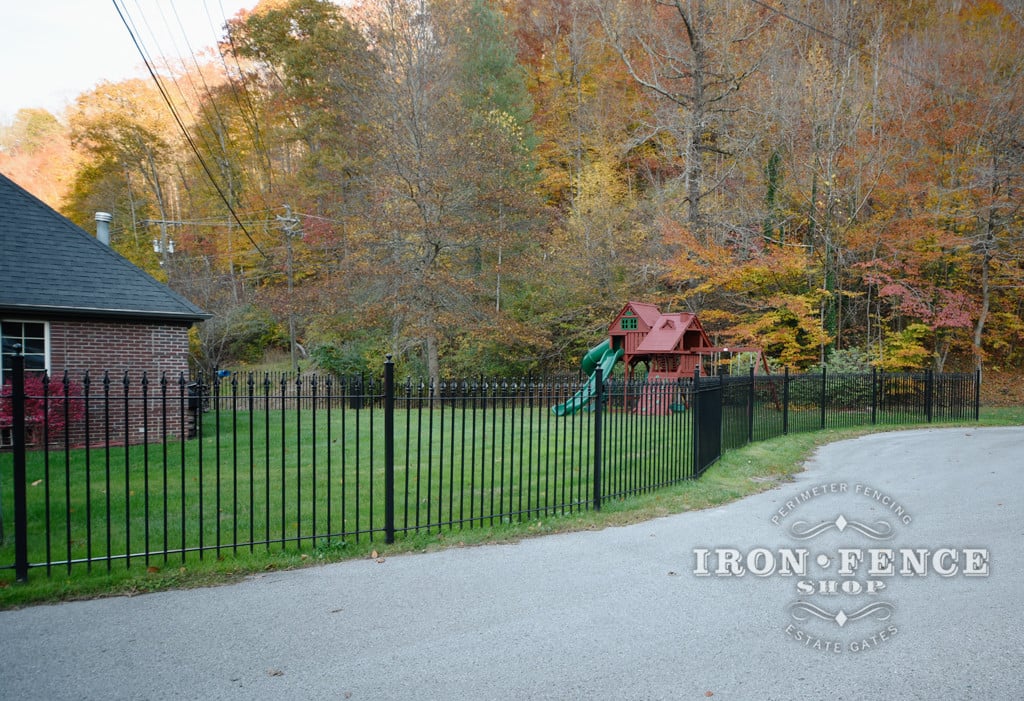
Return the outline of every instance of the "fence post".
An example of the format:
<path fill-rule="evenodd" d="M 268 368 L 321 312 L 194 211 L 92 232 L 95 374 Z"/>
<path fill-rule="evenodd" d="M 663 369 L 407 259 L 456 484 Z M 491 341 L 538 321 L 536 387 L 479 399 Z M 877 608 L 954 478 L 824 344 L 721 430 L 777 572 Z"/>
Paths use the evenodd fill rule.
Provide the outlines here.
<path fill-rule="evenodd" d="M 603 368 L 597 367 L 595 371 L 595 383 L 594 406 L 595 415 L 594 426 L 593 481 L 593 502 L 595 511 L 600 511 L 601 507 L 602 442 L 603 388 L 604 381 Z"/>
<path fill-rule="evenodd" d="M 820 428 L 823 429 L 826 427 L 826 415 L 827 393 L 827 367 L 823 365 L 822 368 L 821 387 L 820 398 Z"/>
<path fill-rule="evenodd" d="M 933 385 L 933 371 L 931 369 L 926 370 L 925 379 L 925 404 L 926 418 L 928 423 L 931 423 L 933 419 L 933 400 L 934 396 Z"/>
<path fill-rule="evenodd" d="M 782 431 L 783 435 L 788 435 L 789 419 L 789 397 L 790 371 L 787 365 L 784 370 L 783 399 L 783 427 Z"/>
<path fill-rule="evenodd" d="M 878 385 L 877 368 L 873 366 L 871 370 L 871 381 L 872 385 L 871 390 L 871 424 L 875 426 L 877 419 L 878 393 Z"/>
<path fill-rule="evenodd" d="M 974 420 L 976 421 L 980 420 L 980 390 L 982 378 L 982 372 L 980 366 L 975 369 L 974 404 Z"/>
<path fill-rule="evenodd" d="M 700 449 L 699 445 L 700 439 L 700 407 L 701 403 L 699 394 L 700 388 L 700 365 L 698 364 L 694 369 L 691 406 L 693 419 L 692 420 L 692 462 L 691 475 L 697 475 L 700 468 Z"/>
<path fill-rule="evenodd" d="M 385 494 L 385 537 L 386 543 L 391 544 L 395 542 L 395 498 L 394 429 L 395 425 L 394 410 L 394 365 L 391 354 L 387 354 L 385 363 L 384 390 L 384 444 Z"/>
<path fill-rule="evenodd" d="M 28 582 L 27 518 L 26 457 L 24 369 L 24 358 L 21 354 L 22 346 L 15 343 L 12 361 L 12 393 L 13 475 L 15 558 L 15 577 L 18 582 Z"/>
<path fill-rule="evenodd" d="M 747 442 L 751 444 L 754 440 L 754 405 L 756 396 L 755 391 L 755 369 L 752 363 L 749 373 L 749 381 L 750 381 L 748 393 L 747 420 L 748 418 Z"/>

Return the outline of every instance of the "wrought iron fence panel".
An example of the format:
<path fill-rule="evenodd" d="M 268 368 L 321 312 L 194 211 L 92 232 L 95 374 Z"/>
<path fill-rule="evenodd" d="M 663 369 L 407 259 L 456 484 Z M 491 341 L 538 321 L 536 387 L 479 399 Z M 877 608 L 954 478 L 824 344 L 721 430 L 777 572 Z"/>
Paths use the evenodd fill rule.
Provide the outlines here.
<path fill-rule="evenodd" d="M 0 427 L 16 439 L 12 449 L 0 450 L 0 570 L 9 569 L 21 580 L 31 567 L 49 574 L 84 569 L 185 566 L 189 561 L 258 551 L 344 549 L 354 542 L 483 527 L 601 508 L 602 500 L 641 493 L 699 476 L 726 450 L 792 432 L 848 426 L 978 418 L 979 374 L 888 373 L 747 375 L 655 381 L 575 377 L 447 379 L 436 384 L 412 378 L 396 381 L 389 361 L 383 378 L 224 372 L 210 378 L 140 372 L 50 378 L 14 373 L 23 385 L 3 387 L 0 417 L 13 416 L 11 425 Z"/>

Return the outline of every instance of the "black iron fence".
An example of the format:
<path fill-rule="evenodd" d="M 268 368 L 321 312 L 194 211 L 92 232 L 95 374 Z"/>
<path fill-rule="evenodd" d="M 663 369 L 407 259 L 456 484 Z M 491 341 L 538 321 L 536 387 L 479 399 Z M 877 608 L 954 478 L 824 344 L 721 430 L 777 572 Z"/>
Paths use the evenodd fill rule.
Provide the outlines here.
<path fill-rule="evenodd" d="M 136 385 L 127 380 L 90 391 L 91 382 L 38 382 L 27 395 L 21 361 L 17 358 L 0 404 L 0 421 L 13 445 L 0 453 L 0 570 L 11 570 L 22 581 L 31 567 L 50 573 L 78 568 L 153 567 L 260 550 L 338 551 L 361 539 L 396 539 L 602 508 L 602 501 L 652 490 L 699 476 L 724 450 L 785 433 L 837 426 L 977 419 L 979 375 L 831 375 L 827 374 L 693 378 L 672 382 L 573 379 L 473 379 L 430 384 L 411 380 L 396 383 L 389 360 L 383 378 L 279 377 L 250 373 L 193 379 L 159 376 Z"/>
<path fill-rule="evenodd" d="M 791 433 L 823 429 L 886 424 L 896 425 L 940 421 L 971 421 L 979 419 L 981 373 L 898 373 L 836 374 L 824 369 L 818 373 L 793 375 L 787 371 L 779 375 L 750 375 L 703 378 L 698 381 L 702 387 L 716 386 L 721 388 L 722 445 L 725 450 L 753 442 Z"/>

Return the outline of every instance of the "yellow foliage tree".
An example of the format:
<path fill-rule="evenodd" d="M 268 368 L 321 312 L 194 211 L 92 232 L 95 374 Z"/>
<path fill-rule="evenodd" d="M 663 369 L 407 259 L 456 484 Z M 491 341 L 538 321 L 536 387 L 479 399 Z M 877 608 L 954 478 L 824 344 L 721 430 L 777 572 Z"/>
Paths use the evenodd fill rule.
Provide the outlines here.
<path fill-rule="evenodd" d="M 731 332 L 739 343 L 759 346 L 764 353 L 784 366 L 803 370 L 821 360 L 821 351 L 831 340 L 822 327 L 819 317 L 819 301 L 814 294 L 778 294 L 767 300 L 772 308 L 749 315 L 748 320 L 733 327 Z"/>
<path fill-rule="evenodd" d="M 933 357 L 933 353 L 924 344 L 931 332 L 927 325 L 914 322 L 901 331 L 888 336 L 884 345 L 881 358 L 874 364 L 880 369 L 886 371 L 903 371 L 923 369 L 929 365 Z"/>

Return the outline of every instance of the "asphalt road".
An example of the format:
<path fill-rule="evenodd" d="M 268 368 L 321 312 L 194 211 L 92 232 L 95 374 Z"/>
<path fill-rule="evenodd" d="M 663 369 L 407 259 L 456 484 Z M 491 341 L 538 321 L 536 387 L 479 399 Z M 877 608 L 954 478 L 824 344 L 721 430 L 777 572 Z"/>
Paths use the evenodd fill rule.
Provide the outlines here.
<path fill-rule="evenodd" d="M 37 607 L 0 613 L 0 698 L 7 699 L 832 699 L 1022 699 L 1024 690 L 1021 600 L 1024 589 L 1024 428 L 954 428 L 877 434 L 821 448 L 795 481 L 720 508 L 671 516 L 633 526 L 531 539 L 517 544 L 467 548 L 267 574 L 229 586 Z"/>

